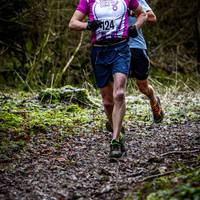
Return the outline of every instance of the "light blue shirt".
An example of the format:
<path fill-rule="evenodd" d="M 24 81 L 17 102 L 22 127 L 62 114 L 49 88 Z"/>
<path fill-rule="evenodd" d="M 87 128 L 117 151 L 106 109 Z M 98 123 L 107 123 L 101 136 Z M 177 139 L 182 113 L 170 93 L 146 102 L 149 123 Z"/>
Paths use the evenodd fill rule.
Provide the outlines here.
<path fill-rule="evenodd" d="M 129 47 L 132 48 L 147 49 L 146 41 L 145 41 L 142 31 L 141 27 L 139 30 L 138 28 L 138 36 L 134 38 L 130 37 L 129 38 Z M 138 0 L 139 4 L 143 7 L 144 11 L 146 12 L 150 10 L 152 10 L 148 4 L 147 4 L 145 0 Z M 136 20 L 136 18 L 134 17 L 129 16 L 128 22 L 129 24 L 129 26 L 135 24 Z"/>

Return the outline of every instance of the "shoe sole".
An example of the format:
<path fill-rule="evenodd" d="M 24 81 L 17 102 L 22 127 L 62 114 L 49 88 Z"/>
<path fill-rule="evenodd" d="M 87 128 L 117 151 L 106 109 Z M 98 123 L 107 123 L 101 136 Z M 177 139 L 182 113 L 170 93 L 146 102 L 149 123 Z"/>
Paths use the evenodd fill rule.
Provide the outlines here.
<path fill-rule="evenodd" d="M 127 152 L 123 152 L 121 156 L 119 157 L 109 157 L 109 161 L 112 162 L 117 162 L 121 159 L 122 159 L 127 156 Z"/>

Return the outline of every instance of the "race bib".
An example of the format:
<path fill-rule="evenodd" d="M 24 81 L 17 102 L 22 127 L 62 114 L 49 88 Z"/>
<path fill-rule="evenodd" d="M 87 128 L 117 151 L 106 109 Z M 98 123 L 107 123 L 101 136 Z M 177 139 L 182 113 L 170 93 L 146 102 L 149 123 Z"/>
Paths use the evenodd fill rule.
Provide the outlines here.
<path fill-rule="evenodd" d="M 102 32 L 115 31 L 116 29 L 116 25 L 114 20 L 102 20 L 102 23 L 100 29 Z"/>

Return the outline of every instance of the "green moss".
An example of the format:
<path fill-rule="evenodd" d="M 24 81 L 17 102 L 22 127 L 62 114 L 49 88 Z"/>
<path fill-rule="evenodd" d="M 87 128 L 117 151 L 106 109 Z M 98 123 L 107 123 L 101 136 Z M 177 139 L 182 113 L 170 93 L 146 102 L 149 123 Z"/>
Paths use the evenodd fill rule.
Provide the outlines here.
<path fill-rule="evenodd" d="M 52 132 L 56 132 L 56 140 L 63 141 L 58 138 L 64 138 L 66 135 L 71 134 L 79 127 L 83 129 L 91 119 L 89 114 L 94 111 L 87 109 L 83 109 L 77 104 L 69 103 L 71 104 L 57 103 L 53 105 L 42 104 L 32 96 L 28 95 L 24 93 L 16 93 L 5 100 L 1 101 L 0 97 L 0 105 L 3 111 L 0 114 L 0 150 L 0 154 L 9 154 L 17 149 L 23 149 L 28 139 L 34 135 L 40 134 L 44 134 L 44 140 L 46 140 L 46 133 Z M 83 93 L 81 93 L 81 97 L 85 98 L 84 97 Z"/>
<path fill-rule="evenodd" d="M 68 126 L 68 127 L 72 126 L 72 120 L 65 115 L 65 113 L 61 111 L 57 110 L 47 110 L 43 111 L 37 111 L 30 113 L 29 117 L 30 119 L 28 123 L 28 126 L 29 128 L 37 131 L 46 132 L 50 129 L 51 126 Z"/>
<path fill-rule="evenodd" d="M 47 89 L 40 92 L 39 97 L 40 101 L 46 103 L 56 103 L 61 102 L 72 103 L 76 103 L 80 105 L 85 105 L 92 106 L 89 104 L 95 104 L 90 100 L 88 91 L 86 89 L 80 88 L 75 88 L 69 85 L 68 85 L 61 88 L 47 88 Z"/>
<path fill-rule="evenodd" d="M 167 200 L 169 192 L 169 190 L 162 190 L 160 191 L 156 192 L 158 193 L 152 193 L 148 195 L 146 199 L 149 200 Z"/>
<path fill-rule="evenodd" d="M 195 170 L 188 169 L 181 173 L 175 174 L 174 174 L 172 179 L 170 176 L 157 178 L 150 182 L 143 183 L 143 184 L 137 187 L 133 192 L 137 195 L 136 199 L 141 200 L 177 200 L 181 199 L 190 200 L 190 199 L 199 200 L 200 194 L 200 186 L 199 182 L 200 178 L 200 168 Z"/>
<path fill-rule="evenodd" d="M 67 106 L 66 111 L 69 112 L 74 113 L 78 113 L 82 110 L 81 109 L 78 105 L 74 104 Z"/>
<path fill-rule="evenodd" d="M 154 183 L 154 187 L 155 189 L 164 188 L 170 187 L 170 183 L 168 178 L 166 177 L 162 177 L 160 178 L 155 180 Z"/>
<path fill-rule="evenodd" d="M 52 88 L 48 88 L 45 90 L 40 92 L 39 96 L 39 100 L 40 98 L 41 102 L 50 103 L 55 103 L 60 102 L 61 98 L 60 100 L 60 94 L 58 90 Z"/>
<path fill-rule="evenodd" d="M 8 129 L 12 129 L 14 131 L 18 130 L 18 131 L 22 130 L 20 128 L 22 125 L 23 121 L 23 117 L 20 116 L 15 114 L 3 111 L 3 112 L 0 113 L 0 130 L 3 131 L 8 131 Z"/>

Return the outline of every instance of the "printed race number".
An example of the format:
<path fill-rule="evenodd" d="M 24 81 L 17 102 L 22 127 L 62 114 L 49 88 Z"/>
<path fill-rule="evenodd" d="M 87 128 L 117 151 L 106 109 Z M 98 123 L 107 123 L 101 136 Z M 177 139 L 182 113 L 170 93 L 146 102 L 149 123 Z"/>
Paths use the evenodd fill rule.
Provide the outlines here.
<path fill-rule="evenodd" d="M 101 29 L 102 31 L 106 32 L 111 30 L 115 30 L 115 24 L 114 20 L 104 20 L 103 22 L 102 20 Z"/>

